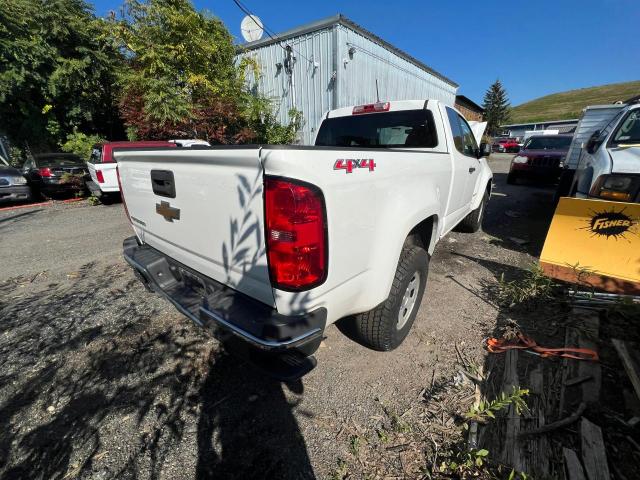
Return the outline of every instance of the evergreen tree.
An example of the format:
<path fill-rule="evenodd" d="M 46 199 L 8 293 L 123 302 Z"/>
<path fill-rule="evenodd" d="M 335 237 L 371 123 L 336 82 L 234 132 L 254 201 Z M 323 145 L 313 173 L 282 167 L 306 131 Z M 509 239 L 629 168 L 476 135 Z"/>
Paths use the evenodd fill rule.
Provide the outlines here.
<path fill-rule="evenodd" d="M 510 106 L 507 94 L 500 80 L 496 80 L 489 88 L 484 95 L 483 106 L 485 110 L 485 121 L 487 121 L 487 133 L 490 135 L 497 135 L 500 131 L 500 126 L 508 122 L 510 115 Z"/>

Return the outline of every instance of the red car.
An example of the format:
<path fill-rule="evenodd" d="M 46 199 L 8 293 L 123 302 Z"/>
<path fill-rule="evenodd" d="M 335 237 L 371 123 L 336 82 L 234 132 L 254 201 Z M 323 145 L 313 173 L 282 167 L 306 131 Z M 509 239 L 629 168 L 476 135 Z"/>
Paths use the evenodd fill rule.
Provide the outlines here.
<path fill-rule="evenodd" d="M 505 153 L 515 153 L 520 150 L 520 146 L 516 138 L 502 138 L 500 139 L 496 139 L 492 145 L 492 151 L 496 152 Z"/>
<path fill-rule="evenodd" d="M 515 184 L 518 178 L 524 178 L 535 179 L 554 182 L 558 180 L 562 169 L 562 162 L 568 151 L 572 140 L 572 135 L 542 135 L 530 137 L 516 156 L 512 159 L 509 173 L 507 179 L 507 183 Z"/>

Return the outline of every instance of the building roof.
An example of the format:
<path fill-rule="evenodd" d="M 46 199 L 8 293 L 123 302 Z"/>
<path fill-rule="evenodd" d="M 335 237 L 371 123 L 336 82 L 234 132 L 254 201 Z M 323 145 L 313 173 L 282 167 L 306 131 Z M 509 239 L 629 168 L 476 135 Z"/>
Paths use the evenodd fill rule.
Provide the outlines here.
<path fill-rule="evenodd" d="M 273 37 L 267 37 L 256 41 L 245 43 L 239 46 L 238 53 L 281 42 L 299 36 L 316 31 L 325 29 L 337 25 L 343 25 L 359 33 L 374 42 L 388 49 L 400 57 L 452 86 L 457 88 L 459 85 L 412 56 L 396 47 L 369 31 L 357 24 L 341 14 L 337 15 L 303 25 L 284 32 Z"/>
<path fill-rule="evenodd" d="M 471 110 L 472 110 L 476 111 L 480 113 L 484 113 L 484 109 L 479 105 L 467 97 L 463 95 L 456 95 L 456 104 L 459 104 Z"/>
<path fill-rule="evenodd" d="M 512 124 L 500 125 L 500 128 L 517 127 L 523 127 L 531 125 L 556 125 L 554 124 L 562 125 L 578 123 L 579 119 L 565 119 L 561 120 L 554 120 L 531 122 Z"/>

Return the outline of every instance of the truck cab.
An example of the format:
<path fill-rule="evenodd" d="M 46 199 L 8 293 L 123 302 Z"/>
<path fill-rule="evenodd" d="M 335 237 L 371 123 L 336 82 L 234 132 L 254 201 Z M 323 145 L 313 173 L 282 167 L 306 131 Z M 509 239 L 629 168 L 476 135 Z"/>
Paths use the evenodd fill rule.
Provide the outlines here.
<path fill-rule="evenodd" d="M 573 196 L 580 198 L 592 198 L 626 202 L 640 203 L 640 104 L 636 103 L 621 110 L 605 127 L 594 132 L 583 147 L 571 190 Z"/>

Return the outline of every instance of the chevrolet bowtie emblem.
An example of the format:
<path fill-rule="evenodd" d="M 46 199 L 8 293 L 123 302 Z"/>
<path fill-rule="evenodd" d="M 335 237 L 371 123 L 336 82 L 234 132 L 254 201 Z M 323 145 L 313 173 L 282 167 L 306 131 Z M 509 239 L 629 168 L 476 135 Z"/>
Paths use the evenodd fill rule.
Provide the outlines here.
<path fill-rule="evenodd" d="M 156 205 L 156 212 L 164 217 L 166 221 L 172 222 L 180 219 L 180 208 L 175 208 L 170 206 L 169 202 L 161 201 L 161 203 Z"/>

